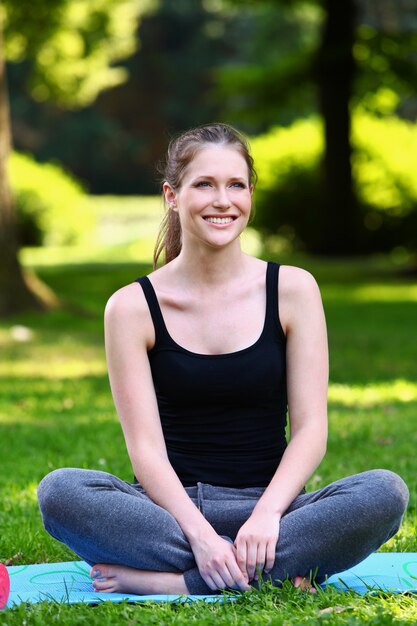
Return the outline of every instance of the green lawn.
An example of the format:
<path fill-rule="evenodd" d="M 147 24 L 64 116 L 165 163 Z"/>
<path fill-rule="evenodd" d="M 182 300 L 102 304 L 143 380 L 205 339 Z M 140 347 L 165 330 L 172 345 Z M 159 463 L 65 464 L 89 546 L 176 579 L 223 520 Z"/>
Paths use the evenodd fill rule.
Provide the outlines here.
<path fill-rule="evenodd" d="M 104 356 L 102 314 L 107 299 L 113 291 L 150 270 L 149 256 L 156 223 L 145 210 L 138 242 L 126 240 L 136 222 L 127 220 L 126 232 L 119 231 L 118 247 L 110 247 L 103 236 L 87 249 L 69 250 L 24 250 L 22 257 L 54 291 L 67 301 L 83 308 L 83 315 L 72 310 L 17 316 L 0 324 L 0 494 L 0 561 L 17 555 L 14 564 L 73 559 L 74 554 L 44 533 L 37 508 L 36 486 L 46 472 L 65 465 L 106 470 L 130 481 L 131 471 L 109 389 Z M 392 551 L 417 551 L 417 418 L 416 345 L 417 283 L 398 277 L 390 260 L 356 261 L 335 264 L 305 257 L 284 260 L 311 269 L 321 285 L 327 316 L 331 357 L 331 380 L 329 396 L 330 435 L 328 455 L 309 484 L 313 489 L 344 475 L 376 467 L 384 467 L 399 472 L 410 486 L 411 500 L 401 532 L 383 548 Z M 283 589 L 251 593 L 228 605 L 103 605 L 95 607 L 39 604 L 0 613 L 0 624 L 129 624 L 264 625 L 329 624 L 369 625 L 410 624 L 417 623 L 417 597 L 380 595 L 363 598 L 331 591 L 310 597 L 285 584 Z M 109 208 L 108 223 L 116 219 Z M 134 202 L 124 213 L 134 213 Z"/>

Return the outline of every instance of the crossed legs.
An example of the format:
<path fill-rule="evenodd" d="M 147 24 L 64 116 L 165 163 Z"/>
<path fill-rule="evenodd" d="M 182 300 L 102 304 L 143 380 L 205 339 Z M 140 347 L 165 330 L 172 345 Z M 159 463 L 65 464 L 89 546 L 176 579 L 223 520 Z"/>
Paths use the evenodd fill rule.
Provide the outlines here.
<path fill-rule="evenodd" d="M 61 469 L 48 474 L 39 485 L 38 495 L 45 528 L 54 537 L 67 545 L 82 558 L 92 565 L 97 590 L 142 593 L 180 593 L 203 594 L 212 593 L 199 574 L 191 548 L 176 520 L 165 510 L 151 501 L 141 487 L 132 485 L 104 472 L 74 469 Z M 315 575 L 318 582 L 361 561 L 397 532 L 408 501 L 408 490 L 401 478 L 389 471 L 373 470 L 337 481 L 320 490 L 298 496 L 282 518 L 275 565 L 268 577 L 277 584 L 289 577 L 300 583 L 300 577 Z M 233 541 L 240 527 L 252 511 L 263 489 L 234 489 L 206 486 L 202 511 L 219 534 Z M 188 488 L 189 495 L 196 502 L 196 488 Z"/>

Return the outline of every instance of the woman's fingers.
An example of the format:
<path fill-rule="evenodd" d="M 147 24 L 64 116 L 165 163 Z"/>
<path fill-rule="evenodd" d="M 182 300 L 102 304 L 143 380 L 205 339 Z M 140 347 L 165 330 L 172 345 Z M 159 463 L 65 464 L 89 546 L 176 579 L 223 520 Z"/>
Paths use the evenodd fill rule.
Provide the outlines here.
<path fill-rule="evenodd" d="M 226 565 L 220 570 L 216 571 L 212 571 L 207 575 L 205 577 L 206 584 L 213 590 L 229 588 L 232 589 L 237 589 L 243 591 L 249 590 L 250 588 L 245 578 L 236 564 L 236 571 L 232 572 Z"/>
<path fill-rule="evenodd" d="M 260 573 L 265 570 L 267 565 L 271 570 L 274 563 L 275 557 L 275 545 L 273 546 L 263 541 L 259 542 L 260 543 L 252 541 L 249 543 L 242 541 L 238 541 L 237 550 L 237 561 L 242 572 L 246 572 L 249 580 L 258 580 Z"/>
<path fill-rule="evenodd" d="M 258 580 L 263 573 L 268 574 L 274 566 L 276 549 L 279 535 L 279 527 L 280 517 L 276 515 L 260 513 L 254 512 L 240 529 L 235 540 L 235 545 L 237 553 L 237 558 L 240 569 L 247 572 L 249 580 Z"/>
<path fill-rule="evenodd" d="M 276 553 L 276 541 L 270 541 L 267 543 L 266 550 L 266 556 L 264 568 L 265 573 L 269 573 L 272 569 L 275 563 Z"/>
<path fill-rule="evenodd" d="M 235 547 L 236 551 L 236 560 L 241 573 L 250 580 L 247 569 L 247 547 L 248 547 L 246 542 L 242 540 L 238 540 Z"/>
<path fill-rule="evenodd" d="M 215 573 L 214 576 L 219 589 L 229 587 L 229 588 L 233 587 L 235 582 L 233 576 L 231 575 L 226 563 Z"/>
<path fill-rule="evenodd" d="M 212 572 L 210 575 L 205 578 L 205 581 L 208 586 L 214 591 L 216 590 L 223 589 L 227 586 L 218 572 Z"/>
<path fill-rule="evenodd" d="M 246 571 L 243 573 L 237 562 L 235 558 L 233 561 L 228 562 L 228 567 L 233 583 L 232 588 L 241 590 L 242 591 L 246 591 L 250 589 L 250 585 L 248 583 L 248 579 Z"/>
<path fill-rule="evenodd" d="M 207 585 L 213 590 L 218 589 L 230 588 L 245 591 L 250 589 L 246 571 L 242 572 L 238 564 L 236 550 L 232 544 L 225 542 L 226 546 L 226 550 L 222 554 L 218 554 L 207 561 L 205 565 L 200 572 Z"/>
<path fill-rule="evenodd" d="M 247 572 L 248 580 L 258 580 L 263 571 L 267 575 L 273 568 L 275 561 L 275 557 L 276 545 L 275 541 L 262 542 L 254 543 L 239 542 L 237 550 L 237 561 L 242 572 Z"/>
<path fill-rule="evenodd" d="M 263 570 L 263 563 L 261 554 L 260 546 L 255 543 L 251 542 L 247 547 L 247 561 L 246 566 L 249 580 L 253 580 L 255 576 L 257 569 L 260 565 Z"/>

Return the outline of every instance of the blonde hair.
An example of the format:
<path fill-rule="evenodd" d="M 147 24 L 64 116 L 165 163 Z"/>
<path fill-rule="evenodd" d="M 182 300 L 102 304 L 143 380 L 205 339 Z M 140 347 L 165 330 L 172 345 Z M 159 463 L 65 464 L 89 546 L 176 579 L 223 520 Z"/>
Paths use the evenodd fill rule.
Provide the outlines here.
<path fill-rule="evenodd" d="M 198 151 L 210 144 L 234 147 L 245 159 L 248 169 L 249 185 L 255 185 L 257 177 L 249 147 L 249 143 L 241 133 L 231 126 L 223 123 L 202 126 L 189 130 L 170 141 L 167 152 L 166 161 L 160 169 L 164 182 L 168 182 L 175 191 L 180 188 L 186 168 L 196 155 Z M 159 230 L 154 251 L 154 269 L 156 269 L 159 258 L 164 252 L 164 262 L 168 263 L 179 255 L 182 246 L 181 237 L 181 227 L 178 213 L 166 207 L 166 211 Z"/>

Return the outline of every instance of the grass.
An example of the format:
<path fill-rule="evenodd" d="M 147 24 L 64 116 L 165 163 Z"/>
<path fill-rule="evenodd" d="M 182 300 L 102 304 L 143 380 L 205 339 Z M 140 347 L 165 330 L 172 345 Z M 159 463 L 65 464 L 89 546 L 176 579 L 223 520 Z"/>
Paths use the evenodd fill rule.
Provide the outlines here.
<path fill-rule="evenodd" d="M 23 258 L 60 296 L 83 307 L 89 314 L 81 316 L 69 311 L 56 311 L 46 315 L 24 314 L 0 323 L 0 561 L 18 554 L 15 564 L 74 559 L 71 551 L 48 536 L 42 527 L 36 500 L 36 488 L 40 479 L 53 468 L 68 466 L 103 469 L 130 481 L 132 473 L 109 390 L 104 356 L 102 314 L 106 300 L 113 291 L 149 270 L 149 252 L 151 230 L 142 229 L 141 221 L 152 222 L 146 211 L 137 228 L 145 235 L 137 244 L 129 240 L 133 226 L 133 217 L 128 219 L 124 236 L 120 229 L 118 246 L 112 247 L 98 236 L 96 245 L 67 254 L 68 250 L 24 250 Z M 308 485 L 313 489 L 344 475 L 375 467 L 383 467 L 399 472 L 410 486 L 411 499 L 401 532 L 382 548 L 389 551 L 417 551 L 417 430 L 416 426 L 417 398 L 415 335 L 417 312 L 417 284 L 399 278 L 390 259 L 362 260 L 333 264 L 315 258 L 282 259 L 312 269 L 321 286 L 327 316 L 331 357 L 331 381 L 329 395 L 330 438 L 328 455 Z M 20 607 L 0 614 L 0 624 L 37 624 L 105 624 L 250 625 L 347 624 L 353 626 L 412 624 L 417 623 L 417 597 L 382 594 L 363 598 L 330 590 L 310 597 L 286 585 L 280 591 L 268 588 L 242 597 L 234 603 L 210 605 L 131 605 L 67 606 L 54 603 Z M 111 225 L 111 201 L 101 200 L 108 208 L 106 220 Z M 132 216 L 134 201 L 124 212 Z M 116 215 L 125 210 L 121 202 Z M 135 244 L 137 253 L 129 252 Z"/>

